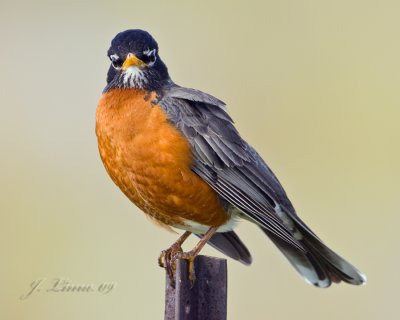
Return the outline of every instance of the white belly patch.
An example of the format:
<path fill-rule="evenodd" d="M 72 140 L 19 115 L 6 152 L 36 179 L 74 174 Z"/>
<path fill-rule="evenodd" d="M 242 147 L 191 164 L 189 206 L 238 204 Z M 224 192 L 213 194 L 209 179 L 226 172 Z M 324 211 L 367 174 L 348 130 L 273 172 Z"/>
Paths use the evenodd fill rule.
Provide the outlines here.
<path fill-rule="evenodd" d="M 185 224 L 179 225 L 174 225 L 173 227 L 184 230 L 189 231 L 193 233 L 200 234 L 205 234 L 210 228 L 210 226 L 204 225 L 191 220 L 186 220 L 185 218 L 184 223 Z M 237 225 L 239 221 L 237 216 L 232 214 L 229 220 L 218 228 L 217 232 L 225 232 L 233 230 Z"/>

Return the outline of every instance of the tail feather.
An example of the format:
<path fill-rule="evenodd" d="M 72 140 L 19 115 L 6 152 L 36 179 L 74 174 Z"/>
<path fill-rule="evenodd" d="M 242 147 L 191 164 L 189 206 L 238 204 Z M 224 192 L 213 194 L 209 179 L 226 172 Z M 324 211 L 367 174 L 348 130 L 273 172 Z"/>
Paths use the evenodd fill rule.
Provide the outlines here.
<path fill-rule="evenodd" d="M 303 277 L 307 281 L 319 287 L 329 287 L 332 282 L 338 282 L 343 281 L 350 284 L 359 285 L 366 283 L 366 279 L 365 275 L 329 248 L 297 217 L 292 216 L 296 228 L 301 233 L 303 238 L 299 242 L 304 249 L 304 252 L 289 244 L 267 230 L 262 228 L 263 232 L 268 236 L 281 251 L 295 268 Z"/>
<path fill-rule="evenodd" d="M 309 250 L 321 261 L 329 268 L 330 273 L 336 276 L 341 280 L 347 283 L 355 285 L 361 285 L 366 283 L 366 276 L 360 271 L 348 262 L 333 251 L 317 238 L 313 237 L 306 237 L 305 241 Z"/>
<path fill-rule="evenodd" d="M 365 275 L 360 271 L 344 259 L 337 254 L 322 242 L 305 224 L 297 215 L 292 217 L 297 227 L 304 236 L 304 241 L 307 247 L 319 260 L 323 261 L 325 265 L 329 268 L 330 273 L 336 276 L 341 280 L 347 283 L 355 285 L 361 285 L 366 283 L 367 279 Z"/>
<path fill-rule="evenodd" d="M 266 229 L 261 228 L 262 230 L 272 241 L 280 250 L 292 265 L 303 278 L 309 283 L 322 288 L 329 287 L 332 281 L 325 267 L 318 260 L 313 257 L 313 255 L 306 251 L 302 251 L 291 245 Z"/>

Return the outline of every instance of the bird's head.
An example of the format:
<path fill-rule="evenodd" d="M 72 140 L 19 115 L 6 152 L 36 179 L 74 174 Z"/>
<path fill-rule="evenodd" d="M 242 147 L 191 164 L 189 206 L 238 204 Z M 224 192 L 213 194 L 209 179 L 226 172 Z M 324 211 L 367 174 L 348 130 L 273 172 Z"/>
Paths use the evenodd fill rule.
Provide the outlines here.
<path fill-rule="evenodd" d="M 123 31 L 117 34 L 113 40 L 107 54 L 111 61 L 111 65 L 107 77 L 107 86 L 105 91 L 115 88 L 134 88 L 148 90 L 158 90 L 169 81 L 169 77 L 167 68 L 160 58 L 158 51 L 158 44 L 148 32 L 137 29 Z"/>

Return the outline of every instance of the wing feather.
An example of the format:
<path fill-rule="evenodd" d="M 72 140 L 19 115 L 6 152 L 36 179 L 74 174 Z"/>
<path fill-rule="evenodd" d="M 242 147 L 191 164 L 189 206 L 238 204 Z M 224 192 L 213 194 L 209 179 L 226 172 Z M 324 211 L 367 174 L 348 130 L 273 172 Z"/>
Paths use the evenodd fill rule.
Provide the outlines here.
<path fill-rule="evenodd" d="M 225 105 L 219 100 L 198 90 L 188 89 L 176 86 L 166 91 L 158 104 L 167 112 L 171 122 L 185 135 L 192 147 L 194 159 L 193 171 L 203 178 L 219 195 L 223 199 L 240 209 L 247 218 L 252 220 L 276 236 L 300 250 L 304 251 L 302 244 L 293 237 L 293 232 L 283 222 L 273 209 L 278 205 L 292 208 L 290 202 L 275 176 L 255 151 L 241 137 L 233 125 L 233 121 L 226 112 Z"/>

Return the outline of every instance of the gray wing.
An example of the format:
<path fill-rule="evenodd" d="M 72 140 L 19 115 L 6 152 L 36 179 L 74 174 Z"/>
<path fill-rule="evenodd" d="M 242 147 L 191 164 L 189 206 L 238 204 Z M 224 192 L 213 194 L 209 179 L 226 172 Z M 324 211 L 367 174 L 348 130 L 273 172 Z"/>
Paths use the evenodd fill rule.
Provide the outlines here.
<path fill-rule="evenodd" d="M 223 102 L 207 94 L 196 90 L 174 86 L 165 91 L 161 99 L 158 103 L 168 115 L 170 120 L 183 134 L 188 140 L 192 148 L 194 163 L 192 170 L 205 180 L 219 195 L 223 199 L 239 209 L 249 218 L 268 231 L 301 250 L 304 250 L 301 245 L 294 237 L 290 225 L 285 225 L 282 220 L 277 214 L 275 208 L 279 206 L 295 214 L 294 210 L 278 180 L 255 150 L 242 139 L 234 126 L 231 118 L 227 113 Z"/>

